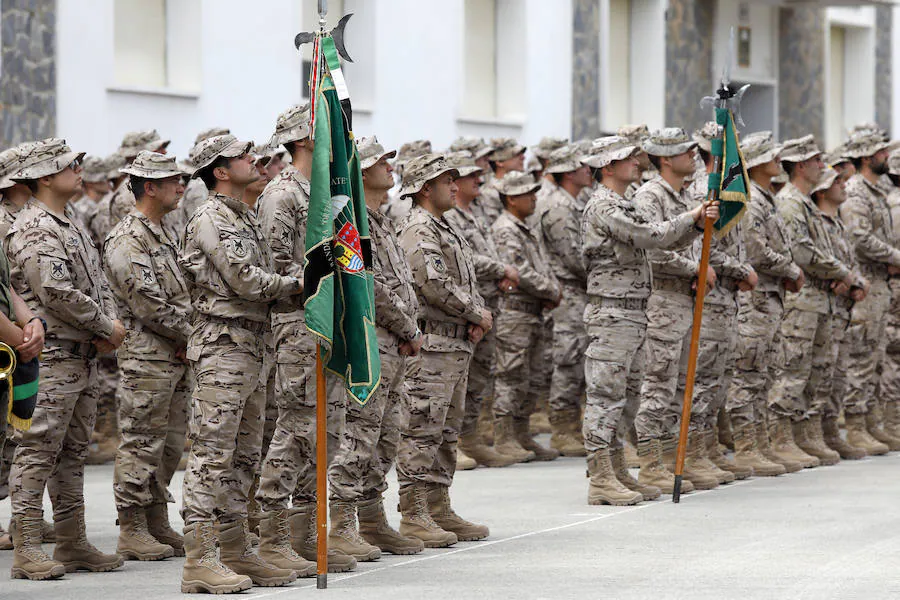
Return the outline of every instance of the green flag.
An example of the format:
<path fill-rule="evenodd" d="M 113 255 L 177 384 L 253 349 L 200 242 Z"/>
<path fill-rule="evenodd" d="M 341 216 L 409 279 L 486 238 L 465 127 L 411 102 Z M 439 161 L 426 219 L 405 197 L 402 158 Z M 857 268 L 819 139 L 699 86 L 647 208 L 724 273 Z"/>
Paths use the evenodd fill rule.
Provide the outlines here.
<path fill-rule="evenodd" d="M 723 129 L 723 137 L 712 141 L 712 155 L 721 157 L 721 170 L 717 173 L 710 174 L 708 181 L 709 190 L 716 191 L 720 204 L 720 216 L 714 225 L 717 237 L 724 236 L 743 216 L 749 200 L 750 180 L 747 173 L 731 111 L 726 108 L 716 108 L 716 121 Z"/>
<path fill-rule="evenodd" d="M 381 371 L 374 319 L 374 295 L 371 248 L 360 166 L 355 144 L 334 81 L 343 82 L 333 40 L 322 36 L 319 43 L 324 61 L 316 61 L 322 66 L 314 81 L 314 145 L 306 239 L 304 281 L 306 326 L 318 338 L 325 367 L 345 380 L 347 388 L 360 405 L 366 403 L 380 383 Z"/>

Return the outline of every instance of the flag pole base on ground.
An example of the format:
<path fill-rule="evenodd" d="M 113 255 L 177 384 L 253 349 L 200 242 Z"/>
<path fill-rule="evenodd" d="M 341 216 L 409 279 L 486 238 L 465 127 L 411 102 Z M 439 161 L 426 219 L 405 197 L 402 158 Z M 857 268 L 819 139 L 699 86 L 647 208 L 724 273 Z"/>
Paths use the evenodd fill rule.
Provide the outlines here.
<path fill-rule="evenodd" d="M 680 501 L 681 491 L 683 476 L 681 475 L 676 475 L 675 477 L 672 502 L 675 503 L 679 503 Z"/>
<path fill-rule="evenodd" d="M 327 589 L 327 574 L 317 574 L 317 589 Z"/>

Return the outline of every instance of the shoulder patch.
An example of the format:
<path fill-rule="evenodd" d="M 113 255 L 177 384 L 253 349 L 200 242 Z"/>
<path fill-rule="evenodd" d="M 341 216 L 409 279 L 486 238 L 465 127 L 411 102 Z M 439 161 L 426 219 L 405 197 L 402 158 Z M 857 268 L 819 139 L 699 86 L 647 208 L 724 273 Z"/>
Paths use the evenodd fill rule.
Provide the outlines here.
<path fill-rule="evenodd" d="M 430 262 L 436 271 L 442 274 L 446 273 L 447 269 L 442 256 L 433 255 L 428 258 Z"/>
<path fill-rule="evenodd" d="M 60 260 L 52 260 L 51 263 L 50 275 L 52 279 L 59 280 L 64 280 L 67 275 L 67 270 L 64 262 Z"/>

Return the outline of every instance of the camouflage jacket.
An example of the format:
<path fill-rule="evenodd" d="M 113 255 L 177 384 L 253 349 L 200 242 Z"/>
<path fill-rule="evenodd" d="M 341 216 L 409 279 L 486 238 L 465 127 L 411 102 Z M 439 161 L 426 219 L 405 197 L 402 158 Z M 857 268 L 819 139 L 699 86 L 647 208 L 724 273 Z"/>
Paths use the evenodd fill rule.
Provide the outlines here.
<path fill-rule="evenodd" d="M 113 333 L 113 321 L 117 318 L 116 303 L 102 269 L 100 257 L 89 234 L 68 204 L 61 216 L 33 197 L 19 212 L 7 235 L 6 246 L 11 268 L 11 278 L 13 285 L 34 313 L 45 318 L 48 324 L 47 347 L 54 347 L 54 341 L 87 342 L 96 337 L 107 338 Z"/>
<path fill-rule="evenodd" d="M 201 178 L 193 178 L 188 181 L 184 193 L 177 210 L 180 214 L 178 220 L 181 224 L 186 224 L 194 213 L 208 198 L 208 190 Z"/>
<path fill-rule="evenodd" d="M 822 217 L 837 258 L 852 269 L 857 277 L 860 277 L 859 270 L 859 264 L 854 253 L 848 231 L 840 217 L 833 217 L 823 213 Z M 850 297 L 836 296 L 833 300 L 838 313 L 842 314 L 846 320 L 850 320 L 850 312 L 853 302 Z"/>
<path fill-rule="evenodd" d="M 14 223 L 18 213 L 21 209 L 14 204 L 7 198 L 4 196 L 0 198 L 0 239 L 5 239 L 7 234 L 13 223 Z"/>
<path fill-rule="evenodd" d="M 553 273 L 562 284 L 584 289 L 586 276 L 582 255 L 581 224 L 584 207 L 578 200 L 561 187 L 558 187 L 538 200 L 536 210 L 536 229 L 547 252 Z"/>
<path fill-rule="evenodd" d="M 481 217 L 483 226 L 489 231 L 504 209 L 500 196 L 495 184 L 498 180 L 494 177 L 489 181 L 481 186 L 481 195 L 476 199 L 477 209 L 472 209 Z"/>
<path fill-rule="evenodd" d="M 110 224 L 110 203 L 114 192 L 109 192 L 98 202 L 96 210 L 88 226 L 93 238 L 97 244 L 103 243 L 111 229 Z"/>
<path fill-rule="evenodd" d="M 679 215 L 692 209 L 698 204 L 691 195 L 688 189 L 684 186 L 680 192 L 676 192 L 667 181 L 659 175 L 642 186 L 634 195 L 634 202 L 651 221 L 657 223 L 673 220 Z M 689 244 L 676 250 L 660 248 L 649 250 L 648 255 L 655 279 L 682 279 L 691 280 L 697 276 L 700 257 L 700 244 Z"/>
<path fill-rule="evenodd" d="M 104 248 L 104 267 L 110 286 L 118 301 L 119 313 L 127 331 L 126 339 L 117 354 L 119 358 L 133 358 L 174 361 L 176 351 L 186 346 L 191 330 L 191 301 L 187 284 L 179 267 L 177 242 L 173 241 L 161 226 L 154 223 L 138 210 L 133 210 L 109 233 Z"/>
<path fill-rule="evenodd" d="M 492 237 L 488 231 L 474 213 L 455 207 L 445 213 L 443 217 L 468 243 L 472 251 L 472 257 L 478 282 L 478 290 L 487 303 L 496 308 L 500 292 L 497 284 L 505 275 L 505 265 L 501 261 Z"/>
<path fill-rule="evenodd" d="M 863 272 L 867 276 L 887 280 L 887 265 L 900 267 L 900 250 L 896 246 L 898 240 L 893 233 L 893 221 L 884 191 L 879 187 L 870 183 L 862 174 L 855 174 L 848 182 L 846 188 L 847 200 L 841 205 L 840 214 L 846 225 Z"/>
<path fill-rule="evenodd" d="M 130 188 L 130 176 L 112 193 L 109 204 L 109 227 L 111 231 L 119 222 L 133 210 L 135 206 L 135 198 Z"/>
<path fill-rule="evenodd" d="M 801 268 L 793 262 L 790 233 L 776 206 L 774 196 L 755 182 L 751 184 L 749 212 L 747 226 L 742 230 L 745 236 L 748 259 L 757 273 L 759 281 L 756 292 L 775 292 L 784 297 L 783 279 L 795 280 L 801 275 Z"/>
<path fill-rule="evenodd" d="M 507 264 L 511 264 L 518 269 L 520 281 L 517 289 L 504 297 L 501 308 L 541 314 L 543 301 L 554 301 L 558 299 L 561 290 L 560 285 L 553 273 L 546 253 L 537 235 L 521 220 L 504 210 L 492 226 L 491 233 L 501 259 Z"/>

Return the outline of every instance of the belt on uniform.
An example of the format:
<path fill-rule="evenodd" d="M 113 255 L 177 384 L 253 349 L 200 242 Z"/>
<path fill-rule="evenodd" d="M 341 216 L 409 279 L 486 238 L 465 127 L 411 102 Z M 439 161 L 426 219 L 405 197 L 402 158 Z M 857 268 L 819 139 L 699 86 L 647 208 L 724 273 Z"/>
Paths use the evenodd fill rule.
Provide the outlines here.
<path fill-rule="evenodd" d="M 629 310 L 642 311 L 646 310 L 647 298 L 617 298 L 598 296 L 590 296 L 590 303 L 595 306 L 602 308 L 609 308 Z"/>
<path fill-rule="evenodd" d="M 719 287 L 720 287 L 731 292 L 736 292 L 739 290 L 738 285 L 740 280 L 733 277 L 727 276 L 722 276 L 717 280 Z"/>
<path fill-rule="evenodd" d="M 466 340 L 468 339 L 468 325 L 446 322 L 424 320 L 420 322 L 420 329 L 425 334 L 432 334 L 447 337 Z"/>
<path fill-rule="evenodd" d="M 828 292 L 832 292 L 832 280 L 821 279 L 813 276 L 809 276 L 806 281 L 806 284 L 813 288 Z"/>
<path fill-rule="evenodd" d="M 860 266 L 862 272 L 871 278 L 876 277 L 880 279 L 889 279 L 888 266 L 882 263 L 861 263 Z"/>
<path fill-rule="evenodd" d="M 537 301 L 530 301 L 507 297 L 502 299 L 502 309 L 507 310 L 514 310 L 540 316 L 541 316 L 543 307 L 541 303 Z"/>
<path fill-rule="evenodd" d="M 693 295 L 692 282 L 688 280 L 672 278 L 667 278 L 655 277 L 652 281 L 652 289 L 656 290 L 669 291 L 675 292 L 690 296 Z"/>
<path fill-rule="evenodd" d="M 260 334 L 266 331 L 268 327 L 268 323 L 256 321 L 244 318 L 229 318 L 207 315 L 203 315 L 202 318 L 210 322 L 222 324 L 232 327 L 236 327 L 241 328 L 256 334 Z"/>
<path fill-rule="evenodd" d="M 67 340 L 49 339 L 45 342 L 48 347 L 57 347 L 67 352 L 89 359 L 96 357 L 97 353 L 97 348 L 91 341 L 81 342 Z"/>

